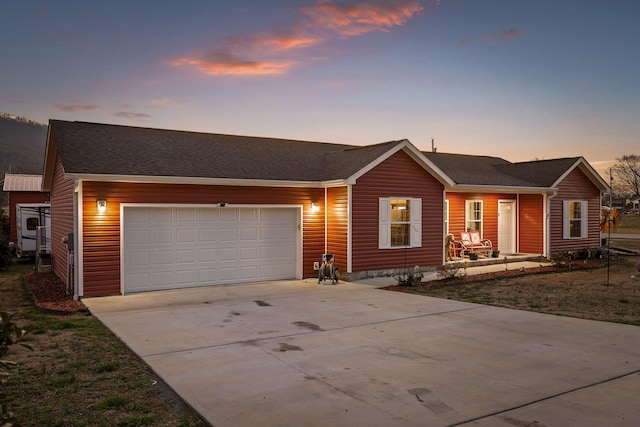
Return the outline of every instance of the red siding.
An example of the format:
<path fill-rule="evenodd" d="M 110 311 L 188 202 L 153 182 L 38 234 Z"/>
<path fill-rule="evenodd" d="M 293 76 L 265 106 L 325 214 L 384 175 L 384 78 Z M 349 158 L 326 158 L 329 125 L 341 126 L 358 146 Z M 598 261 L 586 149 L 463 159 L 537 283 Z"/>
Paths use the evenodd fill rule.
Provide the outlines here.
<path fill-rule="evenodd" d="M 543 209 L 544 199 L 543 195 L 536 195 L 524 194 L 519 196 L 519 251 L 524 253 L 537 254 L 544 254 L 544 211 Z"/>
<path fill-rule="evenodd" d="M 55 163 L 51 191 L 51 228 L 52 250 L 52 266 L 55 273 L 63 280 L 67 281 L 67 258 L 68 254 L 67 247 L 62 243 L 62 239 L 74 231 L 74 211 L 73 207 L 74 191 L 74 181 L 70 179 L 65 179 L 63 167 L 58 156 Z"/>
<path fill-rule="evenodd" d="M 569 250 L 600 247 L 600 230 L 599 226 L 600 208 L 600 193 L 596 186 L 593 184 L 583 172 L 576 168 L 560 183 L 558 193 L 551 201 L 551 222 L 550 227 L 551 249 L 551 253 L 557 253 Z M 588 237 L 583 239 L 563 239 L 563 200 L 586 200 L 588 203 Z"/>
<path fill-rule="evenodd" d="M 31 192 L 9 192 L 9 206 L 10 228 L 10 242 L 16 242 L 17 238 L 16 213 L 16 204 L 35 203 L 42 203 L 50 201 L 49 193 Z"/>
<path fill-rule="evenodd" d="M 418 266 L 438 266 L 443 264 L 443 185 L 401 150 L 358 179 L 352 190 L 352 268 L 353 272 Z M 379 217 L 379 197 L 409 197 L 422 198 L 422 247 L 403 249 L 378 249 Z"/>
<path fill-rule="evenodd" d="M 482 237 L 492 241 L 494 248 L 497 248 L 498 240 L 498 200 L 515 200 L 517 195 L 507 194 L 477 193 L 454 193 L 450 192 L 445 196 L 449 202 L 449 233 L 454 235 L 456 239 L 460 239 L 460 233 L 466 231 L 465 217 L 466 203 L 467 200 L 479 200 L 483 201 L 483 214 Z"/>
<path fill-rule="evenodd" d="M 120 293 L 120 203 L 165 203 L 188 204 L 215 204 L 222 202 L 233 204 L 263 204 L 267 205 L 288 204 L 303 205 L 303 277 L 314 277 L 318 274 L 313 269 L 313 261 L 319 261 L 324 250 L 324 189 L 314 188 L 277 188 L 158 184 L 83 182 L 84 282 L 84 296 L 94 296 Z M 97 212 L 96 201 L 100 199 L 107 200 L 107 211 L 101 215 Z M 319 202 L 320 212 L 311 212 L 310 208 L 311 202 Z"/>
<path fill-rule="evenodd" d="M 335 264 L 338 269 L 345 272 L 347 271 L 347 264 L 348 256 L 347 252 L 348 236 L 348 187 L 339 187 L 337 188 L 331 188 L 327 189 L 327 253 L 333 253 L 335 256 Z"/>

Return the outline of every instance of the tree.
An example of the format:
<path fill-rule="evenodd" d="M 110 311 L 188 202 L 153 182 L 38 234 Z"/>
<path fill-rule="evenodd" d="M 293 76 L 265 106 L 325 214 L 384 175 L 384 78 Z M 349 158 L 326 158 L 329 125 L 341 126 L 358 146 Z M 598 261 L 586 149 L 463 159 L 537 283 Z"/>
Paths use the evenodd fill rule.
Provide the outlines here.
<path fill-rule="evenodd" d="M 624 189 L 624 192 L 633 196 L 640 196 L 640 155 L 630 154 L 632 155 L 624 155 L 621 157 L 616 159 L 618 163 L 612 168 L 617 178 L 621 189 Z"/>

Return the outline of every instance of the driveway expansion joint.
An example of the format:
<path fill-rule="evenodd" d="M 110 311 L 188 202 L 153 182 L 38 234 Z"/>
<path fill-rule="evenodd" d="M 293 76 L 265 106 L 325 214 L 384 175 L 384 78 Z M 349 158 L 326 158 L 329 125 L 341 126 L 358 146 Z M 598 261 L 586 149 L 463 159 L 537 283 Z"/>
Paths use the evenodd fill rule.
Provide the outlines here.
<path fill-rule="evenodd" d="M 530 406 L 539 403 L 551 400 L 563 396 L 600 385 L 609 383 L 623 378 L 632 376 L 640 373 L 640 369 L 632 371 L 592 383 L 577 387 L 561 392 L 557 393 L 525 403 L 491 413 L 469 419 L 451 424 L 446 425 L 446 427 L 456 427 L 460 426 L 492 417 Z"/>

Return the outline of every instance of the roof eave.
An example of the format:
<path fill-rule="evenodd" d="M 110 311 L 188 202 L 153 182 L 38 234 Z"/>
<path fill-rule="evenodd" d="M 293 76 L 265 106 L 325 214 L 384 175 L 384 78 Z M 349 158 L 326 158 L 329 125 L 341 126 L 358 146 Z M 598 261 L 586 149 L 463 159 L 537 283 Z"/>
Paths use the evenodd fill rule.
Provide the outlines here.
<path fill-rule="evenodd" d="M 281 187 L 302 187 L 319 188 L 339 186 L 349 184 L 344 180 L 322 181 L 302 181 L 280 180 L 243 179 L 227 178 L 180 177 L 168 176 L 149 176 L 127 175 L 95 174 L 65 173 L 65 178 L 84 181 L 109 182 L 140 183 L 184 184 L 197 185 L 214 185 L 237 186 Z"/>
<path fill-rule="evenodd" d="M 587 176 L 594 184 L 599 190 L 607 193 L 611 191 L 610 186 L 606 183 L 595 169 L 582 157 L 579 157 L 576 161 L 571 167 L 554 182 L 553 186 L 556 187 L 577 167 L 587 174 Z"/>

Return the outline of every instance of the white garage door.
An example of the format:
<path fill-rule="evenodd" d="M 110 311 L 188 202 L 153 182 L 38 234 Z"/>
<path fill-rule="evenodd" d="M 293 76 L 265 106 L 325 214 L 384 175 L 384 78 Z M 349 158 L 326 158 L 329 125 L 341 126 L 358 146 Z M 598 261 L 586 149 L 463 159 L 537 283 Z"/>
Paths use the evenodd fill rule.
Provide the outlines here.
<path fill-rule="evenodd" d="M 167 207 L 140 207 L 126 206 L 123 212 L 123 289 L 125 293 L 210 285 L 296 278 L 297 233 L 298 210 L 294 208 L 237 208 Z"/>

